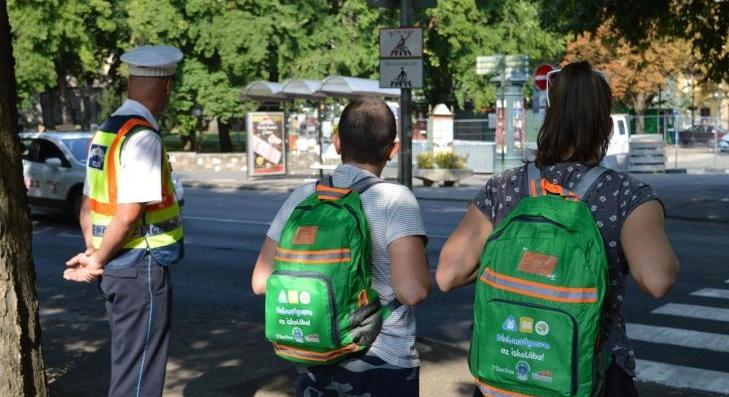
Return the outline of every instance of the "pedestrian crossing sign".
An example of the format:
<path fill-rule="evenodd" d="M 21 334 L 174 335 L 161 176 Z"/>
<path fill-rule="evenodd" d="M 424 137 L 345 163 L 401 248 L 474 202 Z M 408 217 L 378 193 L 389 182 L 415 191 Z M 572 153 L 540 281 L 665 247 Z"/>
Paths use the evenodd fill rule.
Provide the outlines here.
<path fill-rule="evenodd" d="M 402 58 L 423 57 L 423 37 L 421 28 L 388 28 L 380 30 L 380 58 Z"/>
<path fill-rule="evenodd" d="M 380 88 L 423 88 L 423 63 L 422 59 L 381 59 L 380 64 Z"/>

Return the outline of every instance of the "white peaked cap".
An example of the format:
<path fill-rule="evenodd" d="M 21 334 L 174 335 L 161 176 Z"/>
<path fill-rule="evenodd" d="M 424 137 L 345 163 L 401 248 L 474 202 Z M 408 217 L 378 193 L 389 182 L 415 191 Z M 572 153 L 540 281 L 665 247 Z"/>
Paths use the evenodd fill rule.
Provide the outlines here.
<path fill-rule="evenodd" d="M 158 45 L 154 46 L 145 46 L 136 48 L 122 55 L 120 59 L 129 65 L 129 76 L 156 77 L 174 76 L 176 69 L 176 65 L 182 60 L 183 56 L 182 52 L 175 47 L 164 45 Z"/>

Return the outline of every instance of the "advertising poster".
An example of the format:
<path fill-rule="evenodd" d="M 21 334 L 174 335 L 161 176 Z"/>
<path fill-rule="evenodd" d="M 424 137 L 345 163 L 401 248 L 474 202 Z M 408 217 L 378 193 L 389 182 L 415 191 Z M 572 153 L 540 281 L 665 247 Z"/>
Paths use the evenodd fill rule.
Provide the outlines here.
<path fill-rule="evenodd" d="M 286 173 L 285 165 L 284 120 L 284 112 L 250 112 L 247 116 L 248 176 L 282 175 Z"/>

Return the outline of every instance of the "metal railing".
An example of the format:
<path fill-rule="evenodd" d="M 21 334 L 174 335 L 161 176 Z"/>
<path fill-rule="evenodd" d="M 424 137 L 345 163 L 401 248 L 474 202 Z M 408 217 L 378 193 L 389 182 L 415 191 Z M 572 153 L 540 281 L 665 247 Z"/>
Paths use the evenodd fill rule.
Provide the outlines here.
<path fill-rule="evenodd" d="M 454 140 L 468 141 L 495 142 L 495 129 L 489 127 L 489 119 L 460 119 L 458 120 L 454 120 Z"/>

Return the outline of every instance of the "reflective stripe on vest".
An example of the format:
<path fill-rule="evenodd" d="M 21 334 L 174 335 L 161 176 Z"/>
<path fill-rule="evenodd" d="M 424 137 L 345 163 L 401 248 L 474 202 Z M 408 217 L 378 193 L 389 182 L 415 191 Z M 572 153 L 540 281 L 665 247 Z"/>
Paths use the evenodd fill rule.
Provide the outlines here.
<path fill-rule="evenodd" d="M 127 135 L 140 128 L 154 129 L 147 121 L 134 116 L 112 116 L 95 134 L 91 142 L 87 167 L 89 186 L 89 201 L 92 220 L 93 244 L 96 248 L 100 247 L 103 235 L 116 210 L 118 189 L 117 190 L 118 176 L 117 171 L 120 166 L 120 154 Z M 182 239 L 183 233 L 179 207 L 176 200 L 170 167 L 163 144 L 162 149 L 162 202 L 145 206 L 141 220 L 133 227 L 134 231 L 127 236 L 122 248 L 129 249 L 150 249 L 161 248 L 175 243 Z"/>
<path fill-rule="evenodd" d="M 174 231 L 176 229 L 182 226 L 182 221 L 179 216 L 164 222 L 155 224 L 147 224 L 141 225 L 135 228 L 131 235 L 133 237 L 155 236 Z M 103 225 L 92 225 L 92 233 L 93 237 L 103 237 L 107 227 Z"/>

